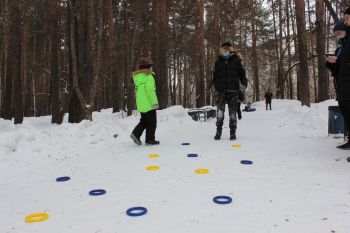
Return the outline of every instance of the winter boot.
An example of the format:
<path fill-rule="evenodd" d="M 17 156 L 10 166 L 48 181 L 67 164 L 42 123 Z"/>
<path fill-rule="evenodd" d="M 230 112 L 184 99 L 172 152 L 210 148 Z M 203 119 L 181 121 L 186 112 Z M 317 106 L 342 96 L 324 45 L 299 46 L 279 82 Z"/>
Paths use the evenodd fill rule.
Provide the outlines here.
<path fill-rule="evenodd" d="M 348 142 L 342 145 L 336 147 L 339 149 L 346 150 L 350 150 L 350 141 L 348 141 Z"/>
<path fill-rule="evenodd" d="M 230 130 L 230 140 L 235 140 L 236 138 L 236 130 Z"/>
<path fill-rule="evenodd" d="M 159 145 L 160 143 L 160 142 L 156 140 L 151 140 L 153 141 L 149 140 L 151 141 L 146 141 L 145 144 L 147 146 L 155 145 Z"/>
<path fill-rule="evenodd" d="M 132 140 L 136 143 L 134 144 L 141 145 L 142 143 L 140 139 L 140 138 L 137 137 L 133 134 L 130 135 L 131 139 L 134 139 Z"/>
<path fill-rule="evenodd" d="M 218 126 L 216 133 L 216 135 L 214 137 L 215 140 L 220 140 L 222 132 L 222 128 L 219 128 Z"/>

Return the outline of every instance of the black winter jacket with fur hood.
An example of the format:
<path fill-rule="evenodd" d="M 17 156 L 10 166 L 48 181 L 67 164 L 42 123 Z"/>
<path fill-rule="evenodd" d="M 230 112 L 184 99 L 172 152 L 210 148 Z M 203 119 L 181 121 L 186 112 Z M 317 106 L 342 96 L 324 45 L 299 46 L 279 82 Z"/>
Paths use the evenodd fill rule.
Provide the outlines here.
<path fill-rule="evenodd" d="M 215 64 L 215 66 L 212 83 L 217 91 L 220 93 L 227 92 L 238 92 L 240 89 L 240 84 L 246 86 L 248 82 L 246 76 L 245 71 L 242 66 L 240 57 L 235 53 L 231 53 L 230 57 L 226 59 L 220 55 Z"/>

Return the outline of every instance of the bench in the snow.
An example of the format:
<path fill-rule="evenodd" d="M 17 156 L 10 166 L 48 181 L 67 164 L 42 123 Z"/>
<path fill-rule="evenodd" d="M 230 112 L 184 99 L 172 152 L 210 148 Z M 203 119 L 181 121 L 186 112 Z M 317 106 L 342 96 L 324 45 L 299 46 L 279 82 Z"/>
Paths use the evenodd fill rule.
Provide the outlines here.
<path fill-rule="evenodd" d="M 188 113 L 191 117 L 192 119 L 196 121 L 200 120 L 204 120 L 205 121 L 210 118 L 215 118 L 216 116 L 216 110 L 214 108 L 210 107 L 205 107 L 201 108 L 194 108 L 189 110 Z"/>

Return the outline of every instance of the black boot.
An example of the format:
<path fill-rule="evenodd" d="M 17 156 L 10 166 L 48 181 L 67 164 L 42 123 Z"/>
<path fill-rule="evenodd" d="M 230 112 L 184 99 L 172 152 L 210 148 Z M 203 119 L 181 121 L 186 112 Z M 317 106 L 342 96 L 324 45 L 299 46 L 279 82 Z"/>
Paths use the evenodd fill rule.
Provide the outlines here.
<path fill-rule="evenodd" d="M 159 145 L 161 143 L 159 141 L 155 140 L 149 140 L 151 141 L 146 141 L 145 144 L 147 146 L 155 145 Z"/>
<path fill-rule="evenodd" d="M 220 140 L 222 132 L 222 128 L 219 128 L 218 126 L 216 133 L 216 134 L 214 138 L 216 140 Z"/>
<path fill-rule="evenodd" d="M 342 145 L 336 147 L 339 149 L 346 150 L 350 150 L 350 141 L 348 141 L 348 142 Z"/>
<path fill-rule="evenodd" d="M 133 138 L 133 140 L 135 143 L 135 144 L 139 145 L 143 144 L 142 143 L 139 137 L 136 136 L 132 133 L 130 136 L 132 140 Z"/>
<path fill-rule="evenodd" d="M 236 138 L 236 130 L 230 130 L 230 140 L 235 140 Z"/>

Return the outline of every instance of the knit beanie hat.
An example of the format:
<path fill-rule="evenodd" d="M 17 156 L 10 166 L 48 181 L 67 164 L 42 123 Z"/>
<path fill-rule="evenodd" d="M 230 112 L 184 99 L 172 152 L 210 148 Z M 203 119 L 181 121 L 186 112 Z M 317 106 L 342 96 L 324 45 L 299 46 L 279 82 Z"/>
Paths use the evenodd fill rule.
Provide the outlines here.
<path fill-rule="evenodd" d="M 346 14 L 350 15 L 350 7 L 349 7 L 345 10 L 344 14 Z"/>
<path fill-rule="evenodd" d="M 232 43 L 230 41 L 226 41 L 220 46 L 223 47 L 227 46 L 232 47 Z"/>
<path fill-rule="evenodd" d="M 139 68 L 142 69 L 149 69 L 149 68 L 154 66 L 154 65 L 151 59 L 143 58 L 142 58 L 139 63 Z"/>
<path fill-rule="evenodd" d="M 340 31 L 346 31 L 346 24 L 345 26 L 344 21 L 340 20 L 342 21 L 338 21 L 335 25 L 333 29 L 333 32 Z"/>

